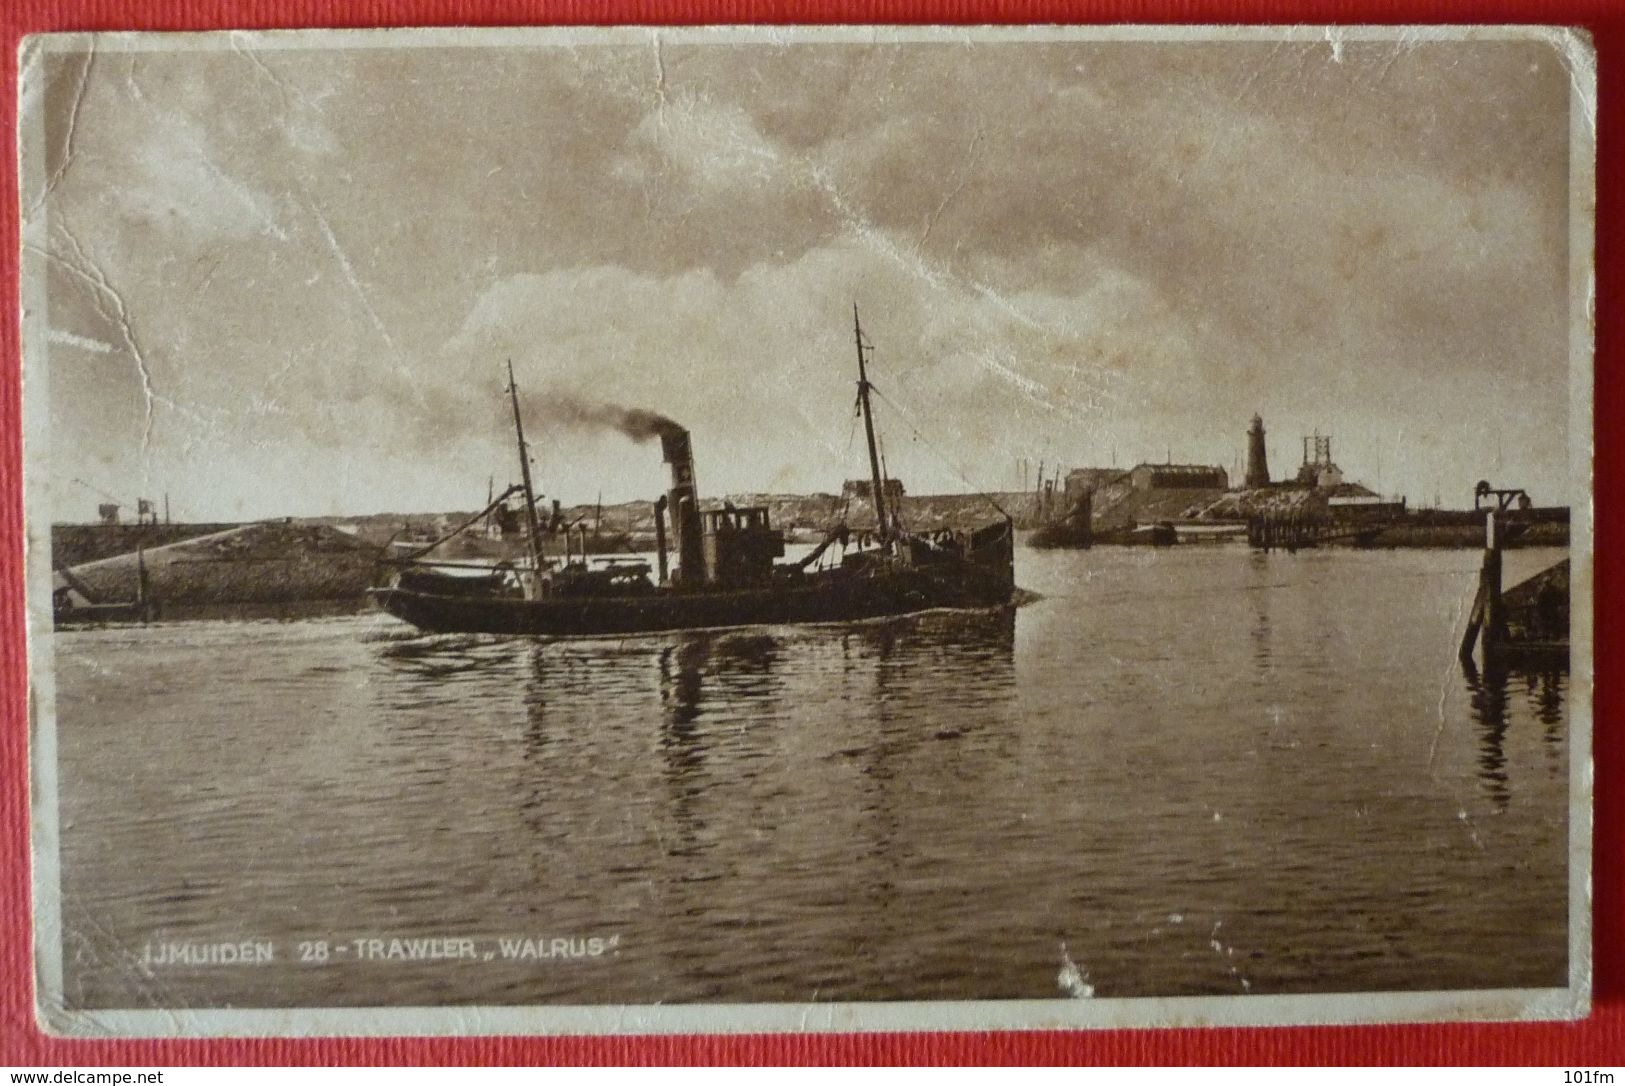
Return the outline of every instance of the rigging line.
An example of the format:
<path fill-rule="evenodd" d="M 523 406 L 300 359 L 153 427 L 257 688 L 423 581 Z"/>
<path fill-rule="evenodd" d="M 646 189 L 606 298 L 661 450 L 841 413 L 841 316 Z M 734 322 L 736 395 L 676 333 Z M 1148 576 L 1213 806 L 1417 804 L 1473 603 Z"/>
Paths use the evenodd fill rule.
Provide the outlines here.
<path fill-rule="evenodd" d="M 956 474 L 963 483 L 987 501 L 1002 515 L 1013 520 L 1013 516 L 993 497 L 991 492 L 977 486 L 961 468 L 927 438 L 904 410 L 871 384 L 870 390 L 899 415 L 910 429 L 916 439 L 922 442 L 947 466 Z"/>
<path fill-rule="evenodd" d="M 128 504 L 125 499 L 111 493 L 101 488 L 89 483 L 78 477 L 74 477 L 70 481 L 79 485 L 95 493 L 104 498 L 122 504 Z"/>
<path fill-rule="evenodd" d="M 844 481 L 845 472 L 848 467 L 847 457 L 850 453 L 854 441 L 857 422 L 861 416 L 861 399 L 854 402 L 850 421 L 848 437 L 841 467 Z M 845 499 L 839 519 L 844 524 L 850 511 L 852 495 L 846 492 L 843 484 L 843 491 Z"/>
<path fill-rule="evenodd" d="M 510 485 L 503 493 L 482 510 L 444 535 L 423 547 L 406 555 L 400 560 L 408 561 L 418 558 L 430 552 L 467 529 L 482 518 L 491 513 L 517 491 L 522 491 L 522 487 Z"/>

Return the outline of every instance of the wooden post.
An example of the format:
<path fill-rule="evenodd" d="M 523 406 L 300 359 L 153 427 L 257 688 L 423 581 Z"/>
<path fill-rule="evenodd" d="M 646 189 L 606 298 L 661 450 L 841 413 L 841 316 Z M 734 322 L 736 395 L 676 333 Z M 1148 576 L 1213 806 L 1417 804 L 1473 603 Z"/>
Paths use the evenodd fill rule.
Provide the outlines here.
<path fill-rule="evenodd" d="M 1473 659 L 1475 646 L 1482 626 L 1485 607 L 1485 597 L 1484 576 L 1481 569 L 1479 582 L 1469 614 L 1467 626 L 1458 653 L 1459 660 L 1469 664 Z"/>
<path fill-rule="evenodd" d="M 1484 636 L 1487 646 L 1504 642 L 1506 635 L 1505 615 L 1502 594 L 1502 550 L 1501 527 L 1493 510 L 1486 517 L 1486 551 L 1482 576 L 1485 588 Z"/>
<path fill-rule="evenodd" d="M 137 546 L 137 609 L 139 621 L 144 622 L 151 621 L 151 607 L 149 591 L 148 573 L 144 558 L 144 547 Z"/>
<path fill-rule="evenodd" d="M 1506 631 L 1502 591 L 1502 572 L 1501 535 L 1496 512 L 1490 511 L 1486 517 L 1485 548 L 1478 586 L 1458 655 L 1464 663 L 1472 660 L 1475 645 L 1482 631 L 1486 651 L 1505 638 Z"/>

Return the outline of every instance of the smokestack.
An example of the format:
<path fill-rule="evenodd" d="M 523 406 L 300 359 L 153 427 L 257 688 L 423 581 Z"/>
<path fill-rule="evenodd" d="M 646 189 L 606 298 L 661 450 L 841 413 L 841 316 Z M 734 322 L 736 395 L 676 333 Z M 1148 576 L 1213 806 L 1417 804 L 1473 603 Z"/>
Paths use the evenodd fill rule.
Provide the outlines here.
<path fill-rule="evenodd" d="M 680 583 L 697 584 L 704 580 L 703 544 L 689 432 L 681 427 L 672 426 L 662 430 L 660 436 L 664 461 L 670 466 L 672 482 L 667 496 L 678 558 L 678 567 L 673 579 Z"/>

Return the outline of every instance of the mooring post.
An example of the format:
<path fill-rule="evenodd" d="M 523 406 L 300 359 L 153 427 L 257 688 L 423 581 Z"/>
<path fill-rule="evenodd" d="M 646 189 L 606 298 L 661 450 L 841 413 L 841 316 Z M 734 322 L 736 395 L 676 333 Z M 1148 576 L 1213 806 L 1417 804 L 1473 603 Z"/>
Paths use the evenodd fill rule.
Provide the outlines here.
<path fill-rule="evenodd" d="M 1482 574 L 1485 591 L 1484 635 L 1487 647 L 1505 640 L 1506 630 L 1502 591 L 1502 547 L 1501 528 L 1496 511 L 1490 511 L 1486 518 L 1486 550 Z"/>
<path fill-rule="evenodd" d="M 139 544 L 136 551 L 137 567 L 136 601 L 139 606 L 145 606 L 147 595 L 147 572 L 144 560 L 144 550 Z"/>
<path fill-rule="evenodd" d="M 1486 514 L 1485 548 L 1477 590 L 1459 651 L 1459 658 L 1464 661 L 1472 660 L 1475 645 L 1482 631 L 1486 649 L 1505 637 L 1505 624 L 1502 599 L 1502 575 L 1501 536 L 1496 512 L 1492 510 Z"/>

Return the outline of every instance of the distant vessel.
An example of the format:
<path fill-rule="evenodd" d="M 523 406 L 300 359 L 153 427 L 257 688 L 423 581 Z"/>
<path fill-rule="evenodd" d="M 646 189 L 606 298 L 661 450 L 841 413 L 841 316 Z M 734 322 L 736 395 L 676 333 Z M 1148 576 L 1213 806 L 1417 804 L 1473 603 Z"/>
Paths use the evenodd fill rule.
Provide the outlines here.
<path fill-rule="evenodd" d="M 946 608 L 987 608 L 1012 603 L 1014 526 L 1009 516 L 966 533 L 910 534 L 887 506 L 886 487 L 878 456 L 867 375 L 868 350 L 854 306 L 854 331 L 858 356 L 858 399 L 868 447 L 877 528 L 871 534 L 836 525 L 806 558 L 785 563 L 783 535 L 771 527 L 766 506 L 700 509 L 688 430 L 666 419 L 654 423 L 671 476 L 670 490 L 655 503 L 658 572 L 639 558 L 545 560 L 516 384 L 510 362 L 508 385 L 518 446 L 530 551 L 527 561 L 471 577 L 448 574 L 429 564 L 404 565 L 374 596 L 387 612 L 427 631 L 558 636 L 620 634 L 713 627 L 848 621 Z M 668 572 L 665 514 L 669 512 L 677 566 Z M 836 546 L 842 551 L 839 562 L 821 564 Z"/>
<path fill-rule="evenodd" d="M 1028 539 L 1028 545 L 1039 549 L 1060 548 L 1087 549 L 1092 543 L 1093 491 L 1088 488 L 1081 488 L 1071 502 L 1067 513 L 1057 519 L 1047 521 L 1039 526 Z M 1048 501 L 1041 501 L 1040 508 L 1046 508 Z M 1041 499 L 1050 496 L 1041 490 Z M 1054 493 L 1052 484 L 1049 493 Z"/>

